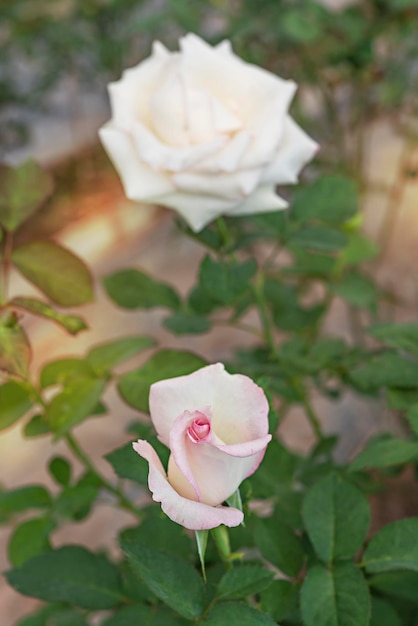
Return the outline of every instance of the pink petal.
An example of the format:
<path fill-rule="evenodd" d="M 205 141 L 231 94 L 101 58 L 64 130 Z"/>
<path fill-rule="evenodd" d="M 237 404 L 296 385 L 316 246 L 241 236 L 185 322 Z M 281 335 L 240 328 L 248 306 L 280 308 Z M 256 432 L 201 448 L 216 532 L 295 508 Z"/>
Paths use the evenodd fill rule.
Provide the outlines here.
<path fill-rule="evenodd" d="M 214 528 L 222 524 L 230 527 L 237 526 L 243 521 L 243 513 L 237 509 L 230 507 L 215 507 L 187 499 L 179 495 L 168 482 L 164 469 L 155 451 L 149 443 L 139 439 L 133 446 L 136 452 L 149 462 L 149 473 L 148 482 L 154 501 L 161 502 L 162 509 L 170 519 L 190 530 L 204 530 Z"/>
<path fill-rule="evenodd" d="M 170 447 L 170 431 L 175 421 L 185 410 L 192 411 L 210 406 L 212 414 L 212 429 L 225 444 L 236 444 L 254 440 L 266 436 L 268 432 L 268 404 L 263 390 L 248 377 L 238 374 L 232 375 L 226 372 L 222 364 L 218 363 L 200 369 L 189 375 L 157 382 L 151 386 L 149 402 L 151 418 L 161 440 L 166 446 Z"/>

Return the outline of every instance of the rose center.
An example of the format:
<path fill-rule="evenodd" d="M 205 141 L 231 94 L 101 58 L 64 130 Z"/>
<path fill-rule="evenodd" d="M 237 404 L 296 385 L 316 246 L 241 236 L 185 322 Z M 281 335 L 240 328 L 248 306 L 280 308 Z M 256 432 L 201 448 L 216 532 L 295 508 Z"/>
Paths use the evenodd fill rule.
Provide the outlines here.
<path fill-rule="evenodd" d="M 209 419 L 204 415 L 200 413 L 199 417 L 195 418 L 187 430 L 187 434 L 191 441 L 197 443 L 205 439 L 208 435 L 210 433 L 211 427 Z"/>

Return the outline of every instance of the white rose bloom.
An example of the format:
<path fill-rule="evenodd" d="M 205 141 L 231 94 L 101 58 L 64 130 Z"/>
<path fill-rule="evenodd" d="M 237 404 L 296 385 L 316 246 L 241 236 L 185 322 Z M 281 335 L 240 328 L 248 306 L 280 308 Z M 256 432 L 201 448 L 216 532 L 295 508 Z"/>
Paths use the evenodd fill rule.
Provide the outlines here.
<path fill-rule="evenodd" d="M 241 215 L 286 209 L 287 203 L 274 192 L 277 184 L 296 183 L 300 170 L 315 154 L 318 145 L 288 116 L 288 109 L 296 89 L 295 82 L 282 79 L 256 66 L 246 63 L 234 54 L 228 40 L 213 48 L 195 35 L 189 34 L 180 40 L 180 52 L 171 53 L 159 42 L 154 43 L 152 55 L 137 66 L 125 71 L 121 80 L 108 85 L 113 118 L 99 130 L 100 137 L 120 176 L 127 196 L 133 200 L 159 204 L 175 210 L 185 219 L 194 231 L 198 231 L 220 215 Z"/>

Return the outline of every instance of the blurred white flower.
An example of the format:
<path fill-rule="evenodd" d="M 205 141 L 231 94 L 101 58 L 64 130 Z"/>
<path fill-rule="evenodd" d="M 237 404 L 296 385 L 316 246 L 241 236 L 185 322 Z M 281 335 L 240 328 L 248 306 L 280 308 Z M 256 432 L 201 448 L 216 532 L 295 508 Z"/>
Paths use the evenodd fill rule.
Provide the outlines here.
<path fill-rule="evenodd" d="M 163 205 L 176 210 L 196 232 L 220 215 L 239 215 L 286 209 L 287 203 L 274 192 L 277 184 L 296 183 L 301 168 L 315 155 L 317 145 L 287 114 L 296 86 L 293 81 L 281 79 L 269 72 L 243 61 L 234 54 L 227 40 L 213 48 L 192 33 L 180 39 L 180 52 L 171 53 L 159 42 L 154 43 L 152 55 L 137 66 L 124 72 L 122 79 L 109 85 L 112 119 L 99 131 L 101 139 L 121 177 L 126 194 L 130 199 Z"/>

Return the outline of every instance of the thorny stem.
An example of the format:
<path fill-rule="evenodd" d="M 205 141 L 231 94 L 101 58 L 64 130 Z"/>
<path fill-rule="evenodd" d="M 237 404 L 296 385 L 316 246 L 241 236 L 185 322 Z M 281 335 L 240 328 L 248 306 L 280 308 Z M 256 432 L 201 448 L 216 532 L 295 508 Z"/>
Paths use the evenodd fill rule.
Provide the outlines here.
<path fill-rule="evenodd" d="M 64 436 L 67 444 L 73 453 L 89 472 L 93 474 L 100 482 L 103 488 L 104 488 L 111 493 L 116 496 L 121 507 L 129 511 L 139 519 L 142 519 L 142 515 L 139 511 L 124 494 L 121 490 L 101 475 L 99 471 L 95 467 L 89 458 L 82 449 L 72 434 L 68 433 Z"/>

